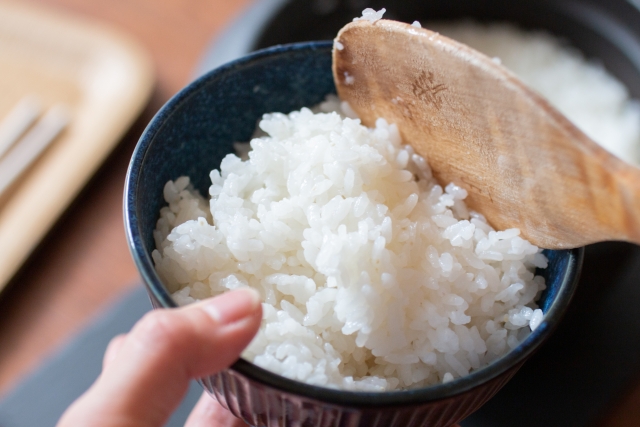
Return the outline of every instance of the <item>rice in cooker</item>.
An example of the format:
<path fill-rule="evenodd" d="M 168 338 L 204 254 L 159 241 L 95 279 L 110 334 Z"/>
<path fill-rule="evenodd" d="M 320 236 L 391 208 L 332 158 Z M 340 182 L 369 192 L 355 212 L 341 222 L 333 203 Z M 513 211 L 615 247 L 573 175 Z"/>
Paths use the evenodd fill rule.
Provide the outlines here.
<path fill-rule="evenodd" d="M 374 129 L 364 127 L 349 108 L 334 98 L 321 105 L 316 112 L 306 108 L 287 114 L 266 114 L 258 125 L 264 136 L 252 139 L 247 161 L 230 153 L 210 175 L 209 202 L 192 189 L 186 176 L 167 183 L 163 193 L 168 206 L 162 208 L 154 235 L 157 248 L 152 254 L 158 273 L 178 304 L 186 304 L 247 285 L 258 290 L 263 300 L 263 321 L 259 332 L 242 356 L 255 364 L 289 378 L 316 385 L 351 390 L 381 391 L 419 387 L 449 381 L 490 363 L 518 345 L 543 319 L 534 301 L 545 287 L 544 279 L 533 274 L 536 267 L 546 268 L 547 260 L 538 248 L 520 237 L 517 229 L 494 231 L 480 214 L 468 210 L 464 202 L 467 191 L 450 183 L 444 188 L 436 183 L 425 160 L 402 142 L 397 127 L 379 118 Z"/>
<path fill-rule="evenodd" d="M 640 101 L 632 100 L 626 87 L 614 77 L 598 62 L 586 60 L 582 54 L 550 34 L 540 31 L 526 31 L 505 23 L 483 24 L 471 22 L 456 22 L 452 23 L 431 23 L 426 27 L 461 42 L 493 58 L 512 71 L 525 83 L 544 97 L 588 136 L 615 155 L 633 165 L 640 166 Z"/>

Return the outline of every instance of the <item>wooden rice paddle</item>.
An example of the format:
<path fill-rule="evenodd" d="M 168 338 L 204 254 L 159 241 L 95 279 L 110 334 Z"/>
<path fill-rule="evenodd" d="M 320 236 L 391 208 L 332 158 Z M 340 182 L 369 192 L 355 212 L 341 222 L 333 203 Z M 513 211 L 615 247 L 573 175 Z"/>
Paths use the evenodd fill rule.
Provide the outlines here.
<path fill-rule="evenodd" d="M 464 45 L 430 31 L 394 21 L 381 20 L 372 24 L 368 21 L 351 22 L 341 30 L 336 39 L 344 48 L 333 48 L 333 73 L 339 96 L 348 102 L 369 127 L 380 117 L 397 124 L 404 139 L 429 162 L 438 181 L 444 184 L 452 182 L 468 190 L 468 206 L 482 213 L 497 230 L 516 227 L 534 244 L 549 249 L 571 248 L 606 240 L 621 240 L 640 243 L 640 170 L 611 155 L 586 136 L 538 95 L 528 88 L 513 74 L 486 56 Z"/>

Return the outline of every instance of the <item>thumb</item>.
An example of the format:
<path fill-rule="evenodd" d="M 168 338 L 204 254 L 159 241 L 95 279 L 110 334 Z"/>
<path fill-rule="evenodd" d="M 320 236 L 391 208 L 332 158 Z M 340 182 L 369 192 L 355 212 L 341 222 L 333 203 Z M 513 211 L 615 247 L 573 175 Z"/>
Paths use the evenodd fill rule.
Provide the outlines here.
<path fill-rule="evenodd" d="M 231 365 L 253 338 L 261 322 L 261 306 L 257 292 L 247 287 L 217 297 L 181 308 L 155 310 L 145 315 L 121 341 L 116 355 L 111 359 L 94 385 L 77 401 L 70 407 L 59 422 L 58 427 L 85 426 L 97 427 L 116 426 L 137 426 L 161 427 L 178 405 L 186 392 L 190 380 L 215 373 Z"/>

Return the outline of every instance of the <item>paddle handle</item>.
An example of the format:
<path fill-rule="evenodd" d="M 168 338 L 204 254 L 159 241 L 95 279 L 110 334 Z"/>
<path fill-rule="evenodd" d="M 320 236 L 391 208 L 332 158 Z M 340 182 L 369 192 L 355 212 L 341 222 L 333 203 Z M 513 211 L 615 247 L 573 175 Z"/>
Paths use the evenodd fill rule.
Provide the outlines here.
<path fill-rule="evenodd" d="M 380 20 L 373 24 L 361 21 L 350 23 L 336 37 L 343 49 L 333 49 L 334 78 L 339 96 L 348 102 L 366 125 L 371 127 L 379 116 L 397 124 L 404 140 L 428 161 L 436 178 L 442 184 L 453 182 L 468 190 L 467 205 L 483 214 L 496 229 L 519 228 L 523 236 L 538 246 L 551 249 L 573 248 L 604 240 L 624 240 L 640 244 L 640 170 L 614 157 L 586 136 L 545 100 L 522 83 L 516 76 L 481 53 L 436 33 L 394 21 Z"/>

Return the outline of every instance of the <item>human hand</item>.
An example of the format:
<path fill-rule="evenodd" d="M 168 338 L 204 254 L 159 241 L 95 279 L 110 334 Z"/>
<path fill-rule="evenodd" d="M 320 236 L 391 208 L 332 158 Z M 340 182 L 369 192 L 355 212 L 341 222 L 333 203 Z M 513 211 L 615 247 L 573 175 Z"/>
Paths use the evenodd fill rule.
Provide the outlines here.
<path fill-rule="evenodd" d="M 187 391 L 190 380 L 207 376 L 219 372 L 232 364 L 251 340 L 259 328 L 262 315 L 258 293 L 246 287 L 220 296 L 177 309 L 154 310 L 143 317 L 128 334 L 119 336 L 112 340 L 105 353 L 102 373 L 88 391 L 69 407 L 58 422 L 57 427 L 162 427 L 181 401 Z M 227 427 L 238 427 L 247 425 L 229 413 L 209 396 L 203 394 L 184 427 L 214 426 Z"/>

